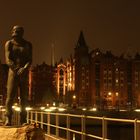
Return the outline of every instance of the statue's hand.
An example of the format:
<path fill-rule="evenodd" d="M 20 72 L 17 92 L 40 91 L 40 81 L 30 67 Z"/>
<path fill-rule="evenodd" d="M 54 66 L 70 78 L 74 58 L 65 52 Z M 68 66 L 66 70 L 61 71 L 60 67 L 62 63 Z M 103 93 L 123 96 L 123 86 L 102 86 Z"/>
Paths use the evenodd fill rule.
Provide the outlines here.
<path fill-rule="evenodd" d="M 17 70 L 17 75 L 21 75 L 25 70 L 25 68 L 23 67 L 21 68 L 19 68 L 18 72 Z"/>

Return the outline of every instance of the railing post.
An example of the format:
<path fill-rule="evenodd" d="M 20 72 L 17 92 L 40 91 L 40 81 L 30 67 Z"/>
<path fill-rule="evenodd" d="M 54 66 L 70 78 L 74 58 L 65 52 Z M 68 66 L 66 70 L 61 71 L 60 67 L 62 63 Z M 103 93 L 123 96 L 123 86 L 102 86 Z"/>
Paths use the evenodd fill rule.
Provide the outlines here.
<path fill-rule="evenodd" d="M 69 132 L 70 126 L 70 117 L 68 113 L 67 115 L 67 140 L 70 140 L 70 130 Z"/>
<path fill-rule="evenodd" d="M 59 137 L 59 127 L 58 129 L 59 123 L 59 116 L 57 112 L 56 114 L 56 136 Z"/>
<path fill-rule="evenodd" d="M 81 120 L 82 127 L 81 130 L 82 128 L 81 132 L 82 130 L 81 140 L 85 140 L 85 130 L 86 126 L 85 121 L 85 115 L 82 115 Z"/>
<path fill-rule="evenodd" d="M 31 110 L 31 123 L 33 123 L 33 112 Z"/>
<path fill-rule="evenodd" d="M 29 125 L 29 111 L 27 111 L 27 120 L 26 120 Z"/>
<path fill-rule="evenodd" d="M 48 111 L 47 118 L 47 125 L 48 123 L 47 128 L 47 134 L 50 135 L 50 113 Z"/>
<path fill-rule="evenodd" d="M 134 124 L 134 140 L 140 140 L 140 125 L 137 121 L 137 119 L 135 119 Z"/>
<path fill-rule="evenodd" d="M 41 112 L 41 127 L 43 130 L 43 112 Z"/>
<path fill-rule="evenodd" d="M 35 112 L 35 122 L 38 123 L 38 114 L 39 113 Z"/>
<path fill-rule="evenodd" d="M 102 134 L 103 140 L 105 140 L 107 137 L 107 120 L 105 120 L 105 117 L 103 117 L 102 122 Z"/>

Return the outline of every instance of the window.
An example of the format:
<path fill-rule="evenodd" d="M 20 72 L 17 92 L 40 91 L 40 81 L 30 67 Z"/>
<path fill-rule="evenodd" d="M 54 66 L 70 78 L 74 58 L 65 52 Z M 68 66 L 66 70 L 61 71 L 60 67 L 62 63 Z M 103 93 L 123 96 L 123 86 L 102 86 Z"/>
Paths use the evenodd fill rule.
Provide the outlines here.
<path fill-rule="evenodd" d="M 117 78 L 115 82 L 118 83 L 119 81 Z"/>
<path fill-rule="evenodd" d="M 118 68 L 117 69 L 116 67 L 115 72 L 118 72 Z"/>

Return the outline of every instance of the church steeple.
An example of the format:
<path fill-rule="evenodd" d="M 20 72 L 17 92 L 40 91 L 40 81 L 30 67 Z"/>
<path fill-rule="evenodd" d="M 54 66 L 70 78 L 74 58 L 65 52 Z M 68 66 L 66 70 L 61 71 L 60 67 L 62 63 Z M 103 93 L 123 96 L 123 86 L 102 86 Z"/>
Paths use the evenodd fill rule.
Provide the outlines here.
<path fill-rule="evenodd" d="M 84 36 L 83 31 L 81 31 L 80 34 L 77 44 L 76 48 L 77 47 L 87 47 Z"/>

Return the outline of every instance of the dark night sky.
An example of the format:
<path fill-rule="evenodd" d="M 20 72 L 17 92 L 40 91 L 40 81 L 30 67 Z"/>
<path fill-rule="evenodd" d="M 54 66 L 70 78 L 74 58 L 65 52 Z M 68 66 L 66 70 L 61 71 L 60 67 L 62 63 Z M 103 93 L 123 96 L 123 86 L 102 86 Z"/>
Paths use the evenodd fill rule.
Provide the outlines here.
<path fill-rule="evenodd" d="M 99 48 L 102 50 L 111 50 L 115 54 L 120 54 L 124 52 L 133 52 L 140 51 L 140 40 L 139 42 L 140 34 L 140 0 L 10 0 L 0 0 L 0 46 L 1 44 L 0 53 L 0 57 L 3 62 L 4 55 L 3 48 L 6 40 L 10 39 L 10 32 L 13 25 L 22 25 L 25 29 L 25 33 L 24 38 L 32 42 L 33 46 L 33 60 L 34 64 L 39 64 L 44 61 L 50 65 L 51 59 L 51 46 L 53 42 L 55 49 L 55 59 L 57 60 L 61 57 L 66 58 L 73 52 L 74 48 L 79 36 L 80 30 L 83 30 L 88 47 L 89 46 L 90 50 L 94 48 Z"/>

